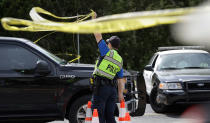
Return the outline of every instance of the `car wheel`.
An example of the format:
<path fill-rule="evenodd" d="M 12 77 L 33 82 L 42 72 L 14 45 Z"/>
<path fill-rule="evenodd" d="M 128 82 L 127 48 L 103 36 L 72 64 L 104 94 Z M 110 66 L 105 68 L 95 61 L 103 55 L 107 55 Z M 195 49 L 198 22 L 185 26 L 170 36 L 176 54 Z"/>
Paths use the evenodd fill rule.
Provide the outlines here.
<path fill-rule="evenodd" d="M 145 82 L 143 76 L 143 74 L 140 74 L 137 79 L 137 85 L 136 85 L 138 89 L 139 93 L 140 92 L 138 96 L 139 100 L 138 98 L 138 106 L 135 112 L 131 113 L 131 116 L 140 116 L 144 115 L 146 107 L 147 100 L 146 93 L 146 87 Z"/>
<path fill-rule="evenodd" d="M 70 123 L 83 123 L 85 122 L 86 112 L 87 106 L 87 102 L 91 100 L 91 95 L 85 95 L 87 96 L 83 96 L 77 99 L 72 105 L 70 109 L 69 115 L 68 120 L 69 118 Z"/>
<path fill-rule="evenodd" d="M 150 101 L 150 104 L 153 110 L 157 113 L 162 113 L 167 112 L 165 111 L 169 108 L 164 104 L 161 104 L 157 103 L 157 99 L 156 101 L 157 95 L 157 88 L 153 88 L 149 97 Z"/>

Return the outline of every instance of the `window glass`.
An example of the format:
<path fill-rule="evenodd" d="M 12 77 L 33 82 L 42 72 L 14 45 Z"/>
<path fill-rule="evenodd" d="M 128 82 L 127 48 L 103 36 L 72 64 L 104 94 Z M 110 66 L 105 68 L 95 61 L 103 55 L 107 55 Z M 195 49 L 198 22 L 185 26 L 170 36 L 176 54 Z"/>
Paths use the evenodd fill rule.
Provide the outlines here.
<path fill-rule="evenodd" d="M 34 69 L 36 66 L 36 62 L 40 59 L 37 56 L 28 50 L 22 47 L 15 45 L 4 44 L 0 44 L 0 70 L 13 70 L 30 69 Z"/>
<path fill-rule="evenodd" d="M 57 63 L 59 64 L 63 64 L 63 65 L 67 64 L 67 60 L 66 62 L 65 60 L 58 57 L 48 51 L 37 45 L 31 42 L 28 42 L 26 43 L 34 47 L 44 54 L 46 55 Z"/>
<path fill-rule="evenodd" d="M 210 54 L 208 53 L 176 53 L 178 54 L 174 54 L 162 55 L 160 58 L 160 62 L 159 60 L 158 68 L 159 70 L 164 69 L 183 69 L 198 68 L 202 68 L 209 69 L 210 67 Z"/>
<path fill-rule="evenodd" d="M 158 54 L 154 54 L 150 60 L 149 63 L 149 65 L 152 65 L 153 62 L 157 55 Z"/>
<path fill-rule="evenodd" d="M 152 64 L 153 69 L 154 68 L 157 60 L 158 59 L 158 55 L 157 54 Z"/>

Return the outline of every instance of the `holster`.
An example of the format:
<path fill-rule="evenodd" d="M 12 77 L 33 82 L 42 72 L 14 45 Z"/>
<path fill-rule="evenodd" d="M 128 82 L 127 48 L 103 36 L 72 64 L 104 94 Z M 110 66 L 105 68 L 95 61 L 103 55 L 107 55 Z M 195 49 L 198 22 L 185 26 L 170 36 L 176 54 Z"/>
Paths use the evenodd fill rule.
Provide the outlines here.
<path fill-rule="evenodd" d="M 92 78 L 91 76 L 90 83 L 90 88 L 94 95 L 98 95 L 99 90 L 100 86 L 100 81 L 97 77 L 93 76 Z"/>
<path fill-rule="evenodd" d="M 98 94 L 100 87 L 101 86 L 110 85 L 116 88 L 117 88 L 117 80 L 116 79 L 112 80 L 107 79 L 107 78 L 97 76 L 93 76 L 90 80 L 91 84 L 90 85 L 91 91 L 93 91 L 93 94 L 98 95 Z"/>

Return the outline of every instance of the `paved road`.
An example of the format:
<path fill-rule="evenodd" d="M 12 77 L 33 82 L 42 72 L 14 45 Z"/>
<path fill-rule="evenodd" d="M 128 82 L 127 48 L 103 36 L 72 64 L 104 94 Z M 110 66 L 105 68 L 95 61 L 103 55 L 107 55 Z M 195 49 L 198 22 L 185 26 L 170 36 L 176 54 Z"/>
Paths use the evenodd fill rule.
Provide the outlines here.
<path fill-rule="evenodd" d="M 132 117 L 132 123 L 192 123 L 192 121 L 193 119 L 180 118 L 183 111 L 179 111 L 175 113 L 159 114 L 154 112 L 151 108 L 149 104 L 148 104 L 146 108 L 146 112 L 145 112 L 144 116 L 138 117 Z"/>
<path fill-rule="evenodd" d="M 193 114 L 193 117 L 195 118 L 181 118 L 182 115 L 184 111 L 184 108 L 187 106 L 183 107 L 176 107 L 183 110 L 174 111 L 177 113 L 175 113 L 159 114 L 155 113 L 151 108 L 149 104 L 148 103 L 145 114 L 144 116 L 136 117 L 132 117 L 132 123 L 198 123 L 200 120 L 200 118 L 198 122 L 196 115 L 197 116 L 199 115 L 195 114 L 197 115 Z M 49 122 L 52 123 L 69 123 L 68 120 L 64 120 L 66 121 L 59 121 Z M 174 112 L 173 110 L 172 112 Z"/>

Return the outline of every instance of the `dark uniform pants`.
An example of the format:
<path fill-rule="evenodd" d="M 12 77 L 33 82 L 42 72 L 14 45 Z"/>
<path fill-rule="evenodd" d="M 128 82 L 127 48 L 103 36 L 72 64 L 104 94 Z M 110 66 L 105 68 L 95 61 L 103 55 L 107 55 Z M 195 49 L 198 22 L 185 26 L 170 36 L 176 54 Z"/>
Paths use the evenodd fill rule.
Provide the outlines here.
<path fill-rule="evenodd" d="M 114 86 L 108 85 L 103 85 L 105 86 L 100 86 L 99 91 L 98 89 L 98 94 L 93 94 L 92 101 L 92 110 L 95 109 L 97 109 L 98 110 L 100 123 L 116 123 L 114 115 L 115 107 L 116 109 L 116 104 L 117 90 Z"/>

